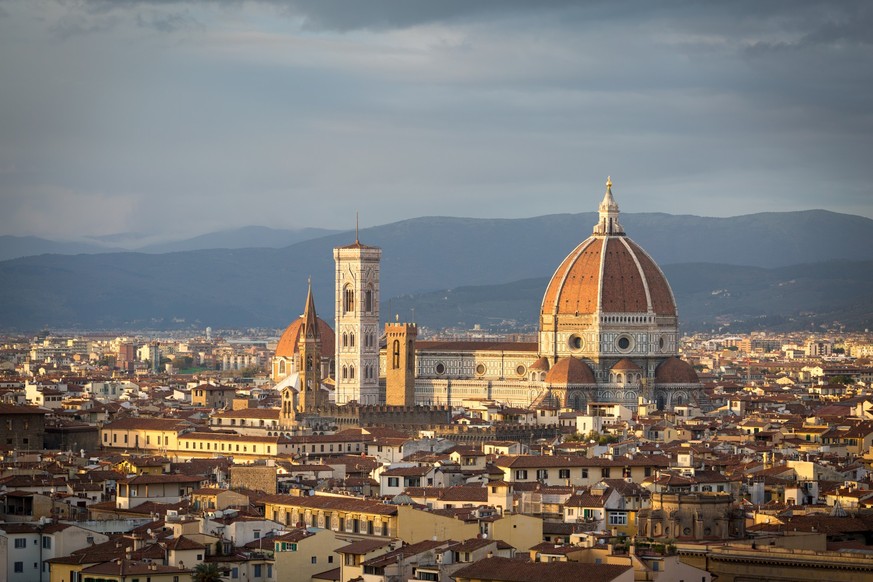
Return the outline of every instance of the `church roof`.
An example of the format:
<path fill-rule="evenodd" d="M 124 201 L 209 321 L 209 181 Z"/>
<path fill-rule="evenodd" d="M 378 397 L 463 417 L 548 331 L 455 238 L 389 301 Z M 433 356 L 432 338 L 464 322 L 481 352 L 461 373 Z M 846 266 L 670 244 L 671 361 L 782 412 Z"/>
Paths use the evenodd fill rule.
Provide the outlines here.
<path fill-rule="evenodd" d="M 530 365 L 529 370 L 535 370 L 548 371 L 550 368 L 549 360 L 545 357 L 540 357 L 534 362 Z"/>
<path fill-rule="evenodd" d="M 596 382 L 594 375 L 590 367 L 580 359 L 572 357 L 567 357 L 559 360 L 552 366 L 545 379 L 547 383 L 555 385 L 582 384 L 595 384 Z"/>
<path fill-rule="evenodd" d="M 283 333 L 276 347 L 275 356 L 280 357 L 293 357 L 298 351 L 298 346 L 301 330 L 304 326 L 305 320 L 302 315 L 289 325 Z M 321 318 L 317 318 L 318 328 L 322 350 L 322 355 L 327 354 L 332 354 L 335 345 L 334 332 L 330 325 Z"/>
<path fill-rule="evenodd" d="M 663 384 L 695 384 L 699 383 L 698 375 L 691 365 L 677 357 L 670 357 L 659 364 L 655 371 L 655 382 Z"/>
<path fill-rule="evenodd" d="M 611 369 L 613 371 L 641 371 L 641 367 L 628 358 L 625 357 L 618 361 Z"/>

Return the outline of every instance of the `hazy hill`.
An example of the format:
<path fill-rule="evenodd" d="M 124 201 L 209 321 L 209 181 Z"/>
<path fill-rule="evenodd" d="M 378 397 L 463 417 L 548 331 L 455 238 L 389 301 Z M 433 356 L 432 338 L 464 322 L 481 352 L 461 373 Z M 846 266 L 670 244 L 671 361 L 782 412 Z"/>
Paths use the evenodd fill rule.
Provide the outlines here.
<path fill-rule="evenodd" d="M 67 255 L 133 251 L 137 252 L 160 253 L 214 249 L 263 248 L 283 248 L 302 241 L 337 233 L 342 231 L 318 228 L 276 229 L 260 226 L 247 226 L 240 228 L 214 232 L 180 240 L 158 243 L 142 244 L 149 237 L 140 233 L 119 234 L 93 237 L 85 237 L 97 242 L 55 241 L 37 237 L 0 236 L 0 261 L 49 253 Z"/>
<path fill-rule="evenodd" d="M 704 263 L 665 265 L 663 269 L 674 291 L 683 330 L 688 331 L 724 328 L 742 332 L 765 327 L 776 330 L 798 330 L 839 321 L 845 324 L 847 329 L 860 330 L 873 327 L 873 304 L 870 300 L 870 290 L 873 285 L 873 261 L 835 261 L 826 263 L 806 264 L 772 269 Z M 383 307 L 387 315 L 397 313 L 403 321 L 413 319 L 421 325 L 437 329 L 452 327 L 467 329 L 478 323 L 490 327 L 519 328 L 536 329 L 542 299 L 549 277 L 540 277 L 500 285 L 468 286 L 392 298 Z"/>
<path fill-rule="evenodd" d="M 222 327 L 283 326 L 303 309 L 307 276 L 312 276 L 318 310 L 327 319 L 333 319 L 333 247 L 353 242 L 349 232 L 304 241 L 282 249 L 258 248 L 189 251 L 163 254 L 123 253 L 69 256 L 43 255 L 0 262 L 0 328 L 32 329 L 44 326 L 121 327 L 184 327 L 188 325 Z M 596 215 L 590 213 L 511 220 L 494 220 L 432 217 L 407 220 L 361 231 L 362 243 L 383 247 L 382 286 L 383 313 L 397 310 L 387 300 L 413 293 L 475 285 L 500 284 L 551 275 L 561 260 L 590 233 Z M 662 265 L 673 263 L 716 263 L 765 267 L 838 260 L 873 260 L 873 220 L 823 211 L 760 214 L 729 218 L 706 218 L 660 214 L 622 214 L 625 230 Z M 738 269 L 733 276 L 751 276 L 755 269 Z M 681 314 L 694 312 L 680 303 Z M 680 282 L 670 280 L 679 295 Z M 540 297 L 528 308 L 536 311 Z"/>
<path fill-rule="evenodd" d="M 212 249 L 267 248 L 280 248 L 289 246 L 299 242 L 342 232 L 337 230 L 317 228 L 287 229 L 277 229 L 260 226 L 249 226 L 241 228 L 210 233 L 179 241 L 148 245 L 138 248 L 138 252 L 159 253 Z"/>
<path fill-rule="evenodd" d="M 55 241 L 33 236 L 21 236 L 1 235 L 0 240 L 0 261 L 21 257 L 50 253 L 70 255 L 84 253 L 102 253 L 116 251 L 121 249 L 101 244 L 78 242 L 67 242 Z"/>

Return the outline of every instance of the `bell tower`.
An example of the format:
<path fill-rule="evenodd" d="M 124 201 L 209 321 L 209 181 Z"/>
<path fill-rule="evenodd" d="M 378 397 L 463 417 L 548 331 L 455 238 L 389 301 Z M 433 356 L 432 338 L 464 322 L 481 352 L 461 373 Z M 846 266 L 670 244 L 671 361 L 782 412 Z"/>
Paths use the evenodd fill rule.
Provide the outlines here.
<path fill-rule="evenodd" d="M 314 303 L 310 278 L 306 303 L 298 343 L 298 358 L 297 367 L 300 384 L 300 390 L 296 407 L 298 412 L 309 412 L 321 405 L 321 380 L 320 376 L 321 360 L 321 339 L 318 324 L 318 320 Z"/>
<path fill-rule="evenodd" d="M 336 292 L 335 296 L 336 346 L 336 405 L 343 405 L 354 401 L 360 404 L 371 405 L 380 404 L 379 377 L 379 295 L 381 248 L 362 245 L 358 239 L 356 227 L 356 241 L 352 244 L 334 249 Z"/>

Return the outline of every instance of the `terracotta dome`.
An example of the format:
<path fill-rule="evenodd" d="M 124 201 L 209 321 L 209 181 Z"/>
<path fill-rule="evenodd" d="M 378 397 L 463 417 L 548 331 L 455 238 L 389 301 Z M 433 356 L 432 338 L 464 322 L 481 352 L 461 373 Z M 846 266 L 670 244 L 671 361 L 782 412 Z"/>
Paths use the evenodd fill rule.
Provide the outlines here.
<path fill-rule="evenodd" d="M 637 372 L 642 371 L 642 368 L 628 358 L 623 358 L 610 369 L 613 371 L 630 371 Z"/>
<path fill-rule="evenodd" d="M 676 307 L 672 292 L 664 275 L 651 257 L 634 242 L 622 234 L 613 236 L 592 236 L 585 240 L 568 255 L 555 272 L 545 292 L 541 313 L 545 315 L 572 315 L 597 313 L 599 308 L 602 313 L 651 313 L 676 317 Z"/>
<path fill-rule="evenodd" d="M 280 357 L 292 357 L 297 353 L 298 349 L 299 336 L 305 320 L 303 315 L 289 325 L 283 333 L 276 347 L 275 356 Z M 328 323 L 318 317 L 318 328 L 322 350 L 322 354 L 332 354 L 335 347 L 335 338 L 333 330 Z"/>
<path fill-rule="evenodd" d="M 606 192 L 599 208 L 599 219 L 592 235 L 576 247 L 559 266 L 547 287 L 542 304 L 541 316 L 569 315 L 574 316 L 601 313 L 653 313 L 660 316 L 676 316 L 676 307 L 672 292 L 663 274 L 652 258 L 627 236 L 619 222 L 619 208 L 612 195 L 612 182 L 608 179 Z"/>
<path fill-rule="evenodd" d="M 656 367 L 655 374 L 655 382 L 662 384 L 695 384 L 699 383 L 698 375 L 691 365 L 677 357 L 669 357 Z"/>
<path fill-rule="evenodd" d="M 548 371 L 550 367 L 549 363 L 548 358 L 544 357 L 540 357 L 533 363 L 529 366 L 529 370 L 542 371 Z"/>
<path fill-rule="evenodd" d="M 567 357 L 559 360 L 552 366 L 545 379 L 546 383 L 557 385 L 580 384 L 595 384 L 596 382 L 594 375 L 590 367 L 580 359 L 572 357 Z"/>

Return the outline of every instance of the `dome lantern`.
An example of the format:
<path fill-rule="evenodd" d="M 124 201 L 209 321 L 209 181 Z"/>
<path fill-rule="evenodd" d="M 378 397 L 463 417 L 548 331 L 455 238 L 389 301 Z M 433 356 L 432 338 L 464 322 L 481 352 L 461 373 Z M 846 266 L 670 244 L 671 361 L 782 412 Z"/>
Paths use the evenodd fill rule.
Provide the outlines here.
<path fill-rule="evenodd" d="M 624 232 L 618 220 L 619 212 L 619 208 L 613 197 L 611 189 L 612 186 L 611 177 L 608 177 L 606 184 L 606 191 L 603 199 L 599 206 L 599 219 L 598 223 L 593 230 L 593 234 L 597 236 L 605 236 L 609 235 L 618 236 L 624 235 Z"/>

